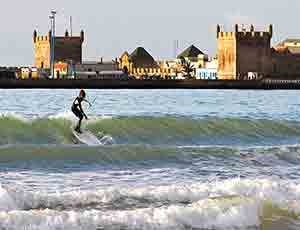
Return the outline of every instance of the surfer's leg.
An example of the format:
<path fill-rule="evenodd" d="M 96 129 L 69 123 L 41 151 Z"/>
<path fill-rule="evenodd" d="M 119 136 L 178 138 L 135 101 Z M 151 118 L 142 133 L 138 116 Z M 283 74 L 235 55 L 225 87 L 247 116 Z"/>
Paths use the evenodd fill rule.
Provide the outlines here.
<path fill-rule="evenodd" d="M 83 117 L 83 116 L 80 112 L 79 120 L 77 125 L 75 129 L 77 132 L 81 133 L 81 124 Z"/>
<path fill-rule="evenodd" d="M 81 126 L 81 122 L 83 118 L 83 116 L 80 110 L 76 109 L 72 109 L 72 111 L 75 115 L 75 116 L 79 118 L 79 119 L 76 126 L 74 130 L 78 132 L 81 132 L 80 128 Z"/>

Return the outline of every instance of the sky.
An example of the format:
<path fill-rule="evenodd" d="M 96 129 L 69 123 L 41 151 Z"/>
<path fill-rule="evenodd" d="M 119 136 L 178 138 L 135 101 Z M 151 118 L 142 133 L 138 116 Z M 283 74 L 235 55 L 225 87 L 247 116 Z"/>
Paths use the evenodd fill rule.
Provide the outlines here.
<path fill-rule="evenodd" d="M 211 56 L 215 55 L 217 46 L 216 33 L 216 25 L 221 24 L 225 30 L 232 31 L 235 23 L 244 24 L 253 24 L 260 30 L 266 28 L 270 24 L 274 24 L 274 36 L 271 43 L 275 44 L 286 38 L 300 38 L 300 28 L 297 24 L 300 10 L 300 0 L 277 1 L 265 0 L 253 0 L 249 1 L 237 0 L 212 0 L 208 1 L 198 0 L 110 0 L 88 0 L 82 1 L 64 0 L 39 1 L 35 0 L 2 0 L 0 18 L 1 23 L 0 50 L 0 66 L 34 65 L 34 50 L 32 38 L 33 31 L 36 29 L 40 35 L 46 35 L 50 28 L 49 14 L 52 9 L 57 10 L 57 35 L 63 35 L 65 30 L 69 28 L 69 19 L 72 15 L 73 23 L 73 35 L 79 35 L 81 29 L 85 31 L 85 40 L 83 46 L 83 60 L 88 61 L 100 60 L 102 56 L 106 61 L 118 57 L 125 51 L 132 52 L 137 46 L 143 46 L 156 59 L 169 59 L 175 57 L 174 41 L 179 40 L 179 48 L 178 52 L 183 50 L 192 44 L 196 45 L 199 49 Z"/>

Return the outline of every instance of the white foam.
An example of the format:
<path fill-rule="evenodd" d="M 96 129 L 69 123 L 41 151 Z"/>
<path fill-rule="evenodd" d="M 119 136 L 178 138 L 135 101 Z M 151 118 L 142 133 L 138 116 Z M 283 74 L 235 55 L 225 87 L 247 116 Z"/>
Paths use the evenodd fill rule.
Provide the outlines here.
<path fill-rule="evenodd" d="M 152 186 L 136 188 L 121 188 L 115 187 L 94 191 L 82 191 L 52 194 L 40 193 L 26 193 L 8 188 L 0 188 L 0 225 L 16 223 L 16 226 L 33 226 L 37 229 L 95 229 L 95 226 L 127 226 L 131 229 L 171 229 L 187 226 L 196 228 L 221 229 L 231 229 L 258 226 L 262 209 L 266 202 L 270 202 L 275 206 L 291 212 L 300 216 L 300 184 L 291 182 L 268 179 L 245 180 L 239 179 L 232 179 L 220 182 L 200 183 L 190 185 Z M 84 207 L 91 204 L 112 204 L 115 210 L 116 204 L 121 200 L 126 203 L 126 198 L 130 202 L 134 199 L 138 202 L 148 200 L 146 207 L 157 202 L 162 202 L 168 206 L 160 208 L 146 208 L 129 211 L 107 211 L 103 212 L 97 211 L 81 212 L 53 211 L 58 207 L 69 209 L 73 207 Z M 179 204 L 187 201 L 188 205 Z M 127 209 L 133 204 L 128 203 Z M 39 212 L 34 209 L 41 209 Z"/>
<path fill-rule="evenodd" d="M 0 117 L 7 118 L 11 117 L 12 118 L 25 122 L 27 122 L 30 120 L 28 119 L 24 116 L 22 114 L 15 112 L 1 112 L 0 115 Z"/>
<path fill-rule="evenodd" d="M 78 120 L 74 114 L 70 111 L 65 111 L 67 112 L 63 112 L 53 115 L 51 115 L 47 118 L 52 119 L 64 119 L 72 121 L 76 121 Z"/>
<path fill-rule="evenodd" d="M 77 191 L 71 192 L 50 194 L 38 192 L 36 193 L 25 193 L 20 189 L 5 188 L 6 193 L 1 192 L 1 199 L 5 201 L 2 196 L 8 193 L 10 197 L 14 200 L 18 207 L 36 208 L 40 206 L 48 205 L 49 208 L 59 205 L 74 205 L 78 204 L 82 206 L 86 204 L 97 202 L 108 203 L 112 203 L 121 199 L 129 198 L 138 200 L 142 199 L 151 202 L 161 201 L 165 202 L 174 203 L 182 202 L 193 203 L 210 198 L 219 198 L 232 196 L 243 197 L 249 197 L 258 200 L 270 200 L 278 205 L 286 206 L 290 201 L 300 201 L 300 185 L 292 182 L 286 182 L 277 180 L 263 179 L 249 180 L 251 179 L 232 179 L 226 181 L 206 183 L 199 183 L 187 185 L 154 186 L 136 187 L 110 187 L 106 189 L 101 189 L 94 191 Z"/>
<path fill-rule="evenodd" d="M 108 211 L 104 212 L 95 210 L 79 212 L 70 211 L 68 212 L 62 212 L 50 210 L 44 210 L 0 212 L 0 227 L 12 226 L 11 230 L 23 228 L 38 229 L 48 230 L 46 229 L 95 229 L 99 228 L 112 229 L 119 229 L 126 226 L 126 229 L 137 229 L 142 230 L 153 229 L 181 229 L 187 227 L 217 229 L 235 229 L 238 227 L 250 227 L 259 225 L 258 211 L 258 207 L 255 202 L 249 203 L 231 204 L 233 203 L 223 204 L 207 200 L 195 205 L 186 207 L 173 205 L 173 206 L 162 208 L 151 208 L 126 211 Z"/>
<path fill-rule="evenodd" d="M 16 210 L 17 208 L 17 204 L 13 198 L 9 195 L 8 191 L 1 186 L 0 187 L 0 211 L 5 211 Z"/>

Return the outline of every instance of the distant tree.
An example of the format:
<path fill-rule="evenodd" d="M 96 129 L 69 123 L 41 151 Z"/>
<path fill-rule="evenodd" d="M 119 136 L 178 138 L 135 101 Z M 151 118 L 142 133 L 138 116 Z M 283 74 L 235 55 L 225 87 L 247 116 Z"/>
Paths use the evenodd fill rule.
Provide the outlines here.
<path fill-rule="evenodd" d="M 192 62 L 185 62 L 182 67 L 183 67 L 183 72 L 187 78 L 191 79 L 192 77 L 193 79 L 192 74 L 193 73 L 195 68 L 193 67 L 195 66 L 190 63 Z"/>
<path fill-rule="evenodd" d="M 180 64 L 183 65 L 187 63 L 187 62 L 184 57 L 181 56 L 180 59 Z"/>

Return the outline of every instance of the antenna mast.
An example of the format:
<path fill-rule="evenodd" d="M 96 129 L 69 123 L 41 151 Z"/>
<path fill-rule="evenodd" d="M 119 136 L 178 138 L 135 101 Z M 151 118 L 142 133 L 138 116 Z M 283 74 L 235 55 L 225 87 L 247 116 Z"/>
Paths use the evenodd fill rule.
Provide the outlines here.
<path fill-rule="evenodd" d="M 72 20 L 72 16 L 70 16 L 70 28 L 71 38 L 73 35 L 73 31 Z"/>

